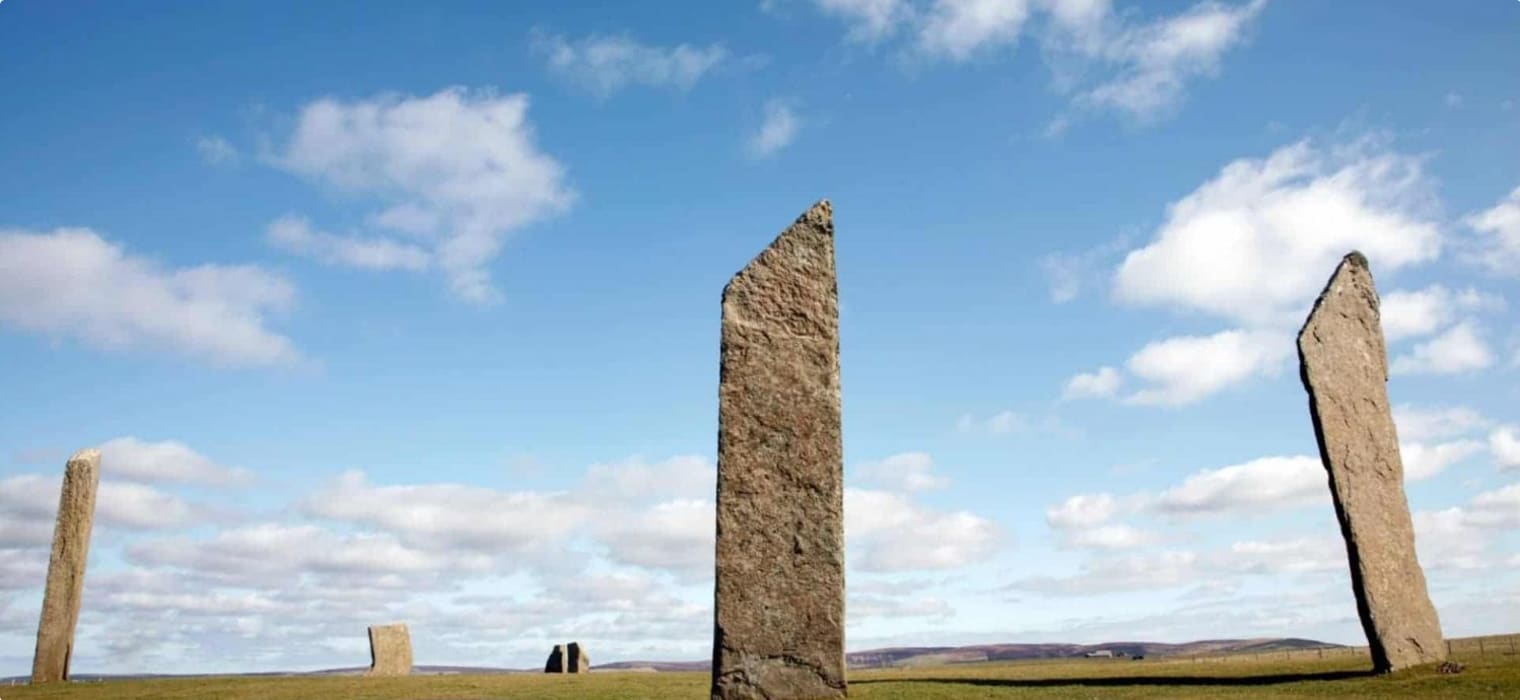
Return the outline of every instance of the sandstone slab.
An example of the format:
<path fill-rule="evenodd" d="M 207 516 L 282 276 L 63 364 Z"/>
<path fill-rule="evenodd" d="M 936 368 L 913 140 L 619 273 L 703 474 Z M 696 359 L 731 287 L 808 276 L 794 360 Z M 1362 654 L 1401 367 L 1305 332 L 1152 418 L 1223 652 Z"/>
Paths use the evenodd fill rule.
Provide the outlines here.
<path fill-rule="evenodd" d="M 1327 469 L 1334 505 L 1347 548 L 1351 579 L 1362 625 L 1367 636 L 1375 669 L 1382 672 L 1445 660 L 1446 653 L 1438 617 L 1427 590 L 1424 574 L 1417 560 L 1412 522 L 1403 484 L 1403 464 L 1386 388 L 1388 376 L 1386 349 L 1380 322 L 1379 300 L 1366 258 L 1354 251 L 1343 259 L 1316 302 L 1298 337 L 1302 381 L 1308 393 L 1311 415 L 1322 461 Z"/>
<path fill-rule="evenodd" d="M 404 623 L 391 625 L 369 626 L 368 631 L 372 664 L 366 675 L 375 676 L 401 676 L 410 675 L 413 664 L 413 657 L 408 628 Z"/>
<path fill-rule="evenodd" d="M 586 673 L 590 671 L 590 666 L 589 657 L 583 646 L 576 642 L 571 642 L 566 647 L 566 672 L 571 673 Z"/>
<path fill-rule="evenodd" d="M 711 695 L 716 700 L 759 698 L 770 700 L 842 697 L 846 692 L 844 645 L 845 611 L 841 413 L 837 287 L 831 205 L 822 200 L 802 215 L 726 285 L 722 299 L 715 579 L 715 621 Z"/>
<path fill-rule="evenodd" d="M 554 646 L 546 662 L 545 673 L 565 673 L 567 669 L 566 663 L 567 657 L 567 650 L 564 644 Z"/>
<path fill-rule="evenodd" d="M 99 480 L 100 452 L 94 448 L 77 452 L 67 463 L 63 479 L 37 637 L 31 683 L 63 681 L 68 679 L 76 629 L 79 615 Z"/>

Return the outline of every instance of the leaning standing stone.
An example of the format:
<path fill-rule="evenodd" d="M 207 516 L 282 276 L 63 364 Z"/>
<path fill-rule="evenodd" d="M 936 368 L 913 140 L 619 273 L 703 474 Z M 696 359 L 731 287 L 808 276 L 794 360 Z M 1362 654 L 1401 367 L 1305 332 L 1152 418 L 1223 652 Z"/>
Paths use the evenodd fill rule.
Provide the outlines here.
<path fill-rule="evenodd" d="M 68 680 L 76 626 L 78 621 L 99 478 L 100 451 L 87 448 L 75 454 L 67 463 L 61 491 L 38 631 L 31 683 Z"/>
<path fill-rule="evenodd" d="M 368 630 L 372 660 L 372 664 L 366 675 L 375 676 L 408 676 L 412 670 L 413 660 L 408 628 L 404 623 L 380 626 L 370 626 Z"/>
<path fill-rule="evenodd" d="M 1383 672 L 1444 660 L 1447 655 L 1437 615 L 1427 591 L 1425 578 L 1416 557 L 1413 527 L 1405 493 L 1399 445 L 1387 395 L 1387 359 L 1379 312 L 1379 301 L 1365 256 L 1353 251 L 1344 258 L 1315 304 L 1298 338 L 1302 381 L 1309 394 L 1311 415 L 1322 460 L 1328 471 L 1333 500 L 1347 548 L 1352 585 L 1376 671 Z"/>
<path fill-rule="evenodd" d="M 846 692 L 844 648 L 844 558 L 841 417 L 837 288 L 831 206 L 822 200 L 799 218 L 729 282 L 723 293 L 722 312 L 715 580 L 715 621 L 711 695 L 716 700 L 763 698 L 770 700 L 842 697 Z"/>
<path fill-rule="evenodd" d="M 576 642 L 571 642 L 566 647 L 566 652 L 567 660 L 566 665 L 568 673 L 584 673 L 589 672 L 590 668 L 589 657 L 586 653 L 583 646 Z"/>
<path fill-rule="evenodd" d="M 545 673 L 566 673 L 566 660 L 567 654 L 565 645 L 556 645 L 552 650 L 546 662 Z"/>

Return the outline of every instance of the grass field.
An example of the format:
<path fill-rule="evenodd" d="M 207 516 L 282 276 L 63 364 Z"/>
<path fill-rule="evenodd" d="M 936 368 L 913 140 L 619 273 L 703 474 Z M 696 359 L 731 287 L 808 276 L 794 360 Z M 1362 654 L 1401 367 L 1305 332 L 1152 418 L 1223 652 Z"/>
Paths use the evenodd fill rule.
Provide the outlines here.
<path fill-rule="evenodd" d="M 1520 699 L 1520 656 L 1498 655 L 1462 658 L 1468 669 L 1460 675 L 1440 675 L 1432 669 L 1420 669 L 1384 676 L 1368 676 L 1365 657 L 1293 660 L 1231 659 L 1205 664 L 1160 660 L 1072 660 L 966 664 L 928 668 L 861 671 L 850 675 L 850 697 L 882 699 L 1087 698 L 1515 698 Z M 466 676 L 415 676 L 399 678 L 326 677 L 206 678 L 56 684 L 43 686 L 0 687 L 0 700 L 64 699 L 75 700 L 306 700 L 332 698 L 360 700 L 528 699 L 567 700 L 706 698 L 708 675 L 702 673 L 600 672 L 573 676 L 529 674 Z"/>

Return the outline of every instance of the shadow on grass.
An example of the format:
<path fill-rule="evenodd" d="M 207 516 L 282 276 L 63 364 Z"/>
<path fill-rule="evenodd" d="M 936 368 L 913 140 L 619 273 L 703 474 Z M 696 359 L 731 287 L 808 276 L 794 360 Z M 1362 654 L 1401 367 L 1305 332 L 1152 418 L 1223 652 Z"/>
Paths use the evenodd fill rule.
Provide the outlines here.
<path fill-rule="evenodd" d="M 1315 673 L 1209 677 L 1205 676 L 1147 676 L 1125 677 L 1021 679 L 936 678 L 869 679 L 851 680 L 849 685 L 909 683 L 925 683 L 995 687 L 1017 687 L 1038 688 L 1071 686 L 1112 687 L 1135 686 L 1262 686 L 1302 682 L 1343 680 L 1376 676 L 1371 670 L 1361 671 L 1343 671 Z"/>

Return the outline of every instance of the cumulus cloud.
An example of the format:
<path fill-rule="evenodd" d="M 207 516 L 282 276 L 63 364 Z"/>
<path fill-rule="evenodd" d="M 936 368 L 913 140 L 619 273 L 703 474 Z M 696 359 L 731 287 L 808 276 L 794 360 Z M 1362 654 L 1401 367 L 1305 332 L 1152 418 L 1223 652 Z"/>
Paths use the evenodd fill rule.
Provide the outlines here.
<path fill-rule="evenodd" d="M 221 465 L 178 441 L 152 442 L 130 436 L 108 440 L 101 445 L 101 468 L 104 475 L 135 481 L 164 482 L 226 486 L 245 484 L 251 480 L 252 474 L 245 470 Z"/>
<path fill-rule="evenodd" d="M 90 229 L 65 228 L 46 233 L 0 229 L 0 323 L 47 336 L 76 339 L 107 351 L 134 348 L 160 349 L 194 357 L 216 365 L 236 367 L 290 365 L 302 359 L 290 339 L 267 328 L 271 316 L 291 308 L 295 290 L 283 277 L 251 265 L 204 265 L 174 268 L 128 252 L 122 245 L 108 241 Z"/>
<path fill-rule="evenodd" d="M 659 504 L 615 521 L 603 521 L 598 530 L 598 537 L 607 547 L 610 558 L 618 562 L 658 570 L 670 570 L 694 579 L 711 574 L 713 563 L 715 506 L 711 500 L 676 500 Z"/>
<path fill-rule="evenodd" d="M 1028 0 L 936 0 L 924 16 L 917 39 L 918 48 L 927 54 L 941 56 L 953 60 L 966 60 L 981 48 L 1011 43 L 1017 40 L 1030 13 Z"/>
<path fill-rule="evenodd" d="M 1278 332 L 1231 330 L 1207 336 L 1176 337 L 1150 343 L 1130 357 L 1126 364 L 1130 373 L 1151 384 L 1125 397 L 1125 402 L 1146 405 L 1178 406 L 1196 402 L 1255 376 L 1274 376 L 1293 352 L 1293 345 L 1287 336 Z"/>
<path fill-rule="evenodd" d="M 1437 440 L 1469 434 L 1487 428 L 1492 422 L 1474 409 L 1458 406 L 1419 406 L 1408 404 L 1399 404 L 1394 406 L 1392 411 L 1399 435 L 1403 440 L 1416 441 Z"/>
<path fill-rule="evenodd" d="M 849 26 L 849 38 L 854 41 L 873 42 L 889 37 L 898 31 L 901 24 L 913 15 L 913 9 L 907 0 L 813 0 L 824 13 L 843 19 Z"/>
<path fill-rule="evenodd" d="M 553 73 L 604 98 L 609 97 L 627 86 L 668 87 L 680 90 L 688 90 L 720 64 L 729 55 L 723 45 L 695 46 L 684 43 L 669 47 L 644 44 L 627 35 L 592 35 L 572 40 L 560 35 L 535 31 L 532 42 L 535 51 L 543 55 Z"/>
<path fill-rule="evenodd" d="M 1303 456 L 1271 456 L 1217 469 L 1206 469 L 1189 476 L 1179 485 L 1166 490 L 1157 497 L 1153 507 L 1158 513 L 1180 515 L 1198 515 L 1231 512 L 1257 512 L 1318 502 L 1327 502 L 1329 497 L 1327 475 L 1319 458 Z"/>
<path fill-rule="evenodd" d="M 771 157 L 792 143 L 796 138 L 802 126 L 802 122 L 796 113 L 790 101 L 778 98 L 767 101 L 764 107 L 763 121 L 756 132 L 751 135 L 747 143 L 748 151 L 752 157 L 763 159 Z"/>
<path fill-rule="evenodd" d="M 962 567 L 988 559 L 998 548 L 1003 534 L 995 523 L 967 511 L 942 512 L 924 508 L 914 503 L 904 494 L 877 490 L 845 489 L 845 512 L 847 546 L 857 569 L 867 572 L 880 572 L 949 569 Z"/>
<path fill-rule="evenodd" d="M 499 297 L 487 270 L 511 232 L 568 210 L 577 197 L 565 182 L 565 167 L 537 147 L 528 114 L 527 95 L 449 88 L 427 96 L 382 95 L 351 101 L 323 97 L 302 107 L 293 132 L 278 161 L 280 167 L 324 185 L 377 200 L 382 207 L 369 222 L 375 228 L 412 236 L 422 251 L 411 250 L 378 233 L 373 241 L 291 229 L 297 250 L 332 262 L 373 264 L 374 257 L 355 253 L 385 248 L 390 267 L 415 268 L 423 255 L 445 274 L 456 297 L 473 302 L 491 302 Z"/>
<path fill-rule="evenodd" d="M 1450 324 L 1460 312 L 1500 308 L 1505 305 L 1502 298 L 1470 288 L 1457 292 L 1440 285 L 1432 285 L 1422 290 L 1402 290 L 1383 295 L 1380 301 L 1381 324 L 1386 340 L 1390 343 L 1407 338 L 1428 335 Z"/>
<path fill-rule="evenodd" d="M 1480 440 L 1458 440 L 1449 442 L 1431 445 L 1419 442 L 1405 442 L 1400 445 L 1401 458 L 1406 481 L 1417 481 L 1427 479 L 1437 475 L 1449 467 L 1484 451 L 1486 445 Z"/>
<path fill-rule="evenodd" d="M 855 472 L 856 476 L 863 481 L 889 489 L 909 492 L 945 488 L 950 483 L 947 478 L 933 473 L 934 465 L 932 457 L 928 453 L 918 452 L 895 454 L 880 461 L 863 463 L 857 466 Z"/>
<path fill-rule="evenodd" d="M 1464 321 L 1431 340 L 1415 346 L 1410 352 L 1394 357 L 1389 370 L 1395 374 L 1455 374 L 1471 372 L 1487 368 L 1494 364 L 1494 356 L 1475 323 L 1470 321 Z"/>
<path fill-rule="evenodd" d="M 1471 214 L 1463 222 L 1477 234 L 1477 249 L 1471 257 L 1472 261 L 1496 274 L 1513 276 L 1516 269 L 1520 269 L 1520 187 L 1517 187 L 1505 198 L 1489 209 Z"/>
<path fill-rule="evenodd" d="M 1513 469 L 1520 466 L 1520 428 L 1510 425 L 1505 425 L 1495 429 L 1488 435 L 1488 444 L 1497 465 L 1501 470 Z"/>
<path fill-rule="evenodd" d="M 1103 366 L 1090 373 L 1079 373 L 1068 380 L 1063 391 L 1063 399 L 1106 398 L 1116 396 L 1123 382 L 1123 377 L 1117 369 L 1107 366 Z"/>
<path fill-rule="evenodd" d="M 1108 522 L 1119 511 L 1119 505 L 1115 497 L 1107 493 L 1073 495 L 1062 503 L 1046 510 L 1046 521 L 1052 528 L 1069 529 L 1093 527 Z"/>
<path fill-rule="evenodd" d="M 306 256 L 327 264 L 375 270 L 424 270 L 431 264 L 431 254 L 418 246 L 382 237 L 368 236 L 345 236 L 314 230 L 309 220 L 302 216 L 288 215 L 275 220 L 268 227 L 265 238 L 274 247 L 299 255 Z"/>
<path fill-rule="evenodd" d="M 51 542 L 60 495 L 62 475 L 21 474 L 0 480 L 0 532 L 0 547 L 44 546 Z M 133 530 L 162 530 L 187 525 L 199 518 L 190 504 L 180 497 L 143 484 L 102 479 L 97 491 L 95 514 L 98 522 L 105 526 Z"/>

